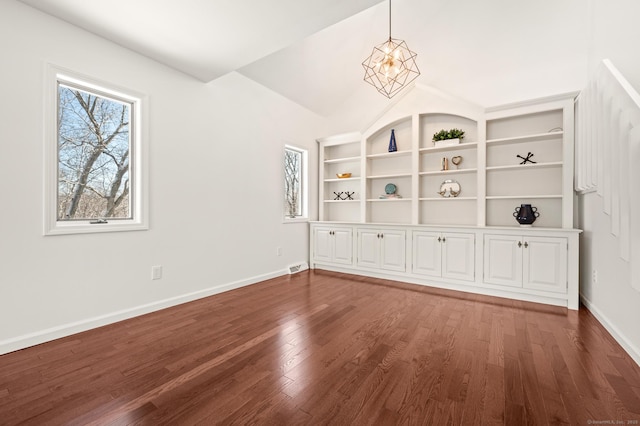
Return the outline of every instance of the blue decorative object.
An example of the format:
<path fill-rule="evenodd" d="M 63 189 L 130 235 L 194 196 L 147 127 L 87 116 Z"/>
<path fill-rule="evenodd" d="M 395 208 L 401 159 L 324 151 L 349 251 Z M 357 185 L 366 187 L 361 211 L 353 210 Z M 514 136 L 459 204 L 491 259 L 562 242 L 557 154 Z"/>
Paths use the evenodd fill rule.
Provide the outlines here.
<path fill-rule="evenodd" d="M 388 183 L 385 187 L 385 193 L 389 195 L 391 194 L 395 194 L 397 189 L 395 184 L 391 183 Z"/>
<path fill-rule="evenodd" d="M 396 152 L 397 150 L 396 138 L 395 137 L 394 129 L 391 129 L 391 133 L 389 145 L 388 150 L 390 152 Z"/>

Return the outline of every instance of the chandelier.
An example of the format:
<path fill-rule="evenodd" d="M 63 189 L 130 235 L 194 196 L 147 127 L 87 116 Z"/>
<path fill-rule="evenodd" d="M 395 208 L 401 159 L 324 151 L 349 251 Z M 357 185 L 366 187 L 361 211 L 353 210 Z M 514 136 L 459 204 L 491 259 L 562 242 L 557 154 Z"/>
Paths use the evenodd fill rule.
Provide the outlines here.
<path fill-rule="evenodd" d="M 393 97 L 397 93 L 408 84 L 420 75 L 416 62 L 417 54 L 409 49 L 405 41 L 391 38 L 391 0 L 389 0 L 389 36 L 388 40 L 374 47 L 372 53 L 362 64 L 365 70 L 364 81 L 372 85 L 382 94 L 389 98 Z"/>

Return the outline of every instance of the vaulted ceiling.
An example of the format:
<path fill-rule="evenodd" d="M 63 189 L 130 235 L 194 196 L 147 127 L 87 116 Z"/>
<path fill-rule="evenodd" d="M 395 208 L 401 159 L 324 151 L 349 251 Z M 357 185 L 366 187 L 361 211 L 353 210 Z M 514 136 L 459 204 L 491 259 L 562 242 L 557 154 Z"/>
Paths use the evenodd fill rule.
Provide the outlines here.
<path fill-rule="evenodd" d="M 376 103 L 383 107 L 389 101 L 361 80 L 364 74 L 361 63 L 371 52 L 372 47 L 388 38 L 388 2 L 378 0 L 29 0 L 20 1 L 206 82 L 211 81 L 231 71 L 236 71 L 275 91 L 322 116 L 329 116 L 359 103 Z M 587 40 L 587 12 L 583 0 L 541 0 L 534 2 L 515 0 L 394 0 L 392 4 L 392 37 L 406 40 L 410 48 L 418 53 L 418 65 L 422 73 L 418 81 L 481 104 L 492 104 L 526 98 L 544 95 L 539 88 L 544 86 L 550 94 L 579 88 L 586 74 Z"/>

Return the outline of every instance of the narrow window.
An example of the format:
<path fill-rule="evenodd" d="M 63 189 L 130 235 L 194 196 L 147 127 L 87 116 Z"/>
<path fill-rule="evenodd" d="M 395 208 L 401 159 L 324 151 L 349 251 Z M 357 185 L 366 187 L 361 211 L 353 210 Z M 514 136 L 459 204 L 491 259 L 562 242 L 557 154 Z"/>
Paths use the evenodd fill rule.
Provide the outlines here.
<path fill-rule="evenodd" d="M 306 219 L 307 215 L 307 151 L 287 145 L 284 151 L 284 203 L 285 221 L 290 221 L 296 219 Z"/>
<path fill-rule="evenodd" d="M 55 72 L 55 91 L 51 114 L 55 114 L 55 125 L 48 131 L 47 150 L 48 188 L 47 216 L 44 229 L 47 234 L 146 229 L 143 176 L 142 172 L 143 162 L 141 122 L 141 98 L 112 88 L 105 84 L 98 84 Z"/>

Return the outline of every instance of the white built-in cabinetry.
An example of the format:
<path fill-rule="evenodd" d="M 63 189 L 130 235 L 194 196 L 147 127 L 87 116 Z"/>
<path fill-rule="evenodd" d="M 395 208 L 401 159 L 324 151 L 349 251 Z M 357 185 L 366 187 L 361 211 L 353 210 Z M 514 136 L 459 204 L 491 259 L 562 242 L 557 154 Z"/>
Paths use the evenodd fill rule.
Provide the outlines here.
<path fill-rule="evenodd" d="M 312 231 L 312 238 L 314 241 L 314 259 L 319 262 L 327 262 L 332 264 L 349 265 L 353 264 L 353 231 L 351 227 L 328 226 L 315 226 Z"/>
<path fill-rule="evenodd" d="M 407 225 L 377 225 L 354 223 L 333 224 L 328 227 L 326 222 L 311 222 L 311 267 L 471 292 L 563 306 L 578 309 L 578 242 L 579 230 L 572 229 L 497 227 Z"/>
<path fill-rule="evenodd" d="M 320 177 L 319 198 L 319 213 L 321 217 L 334 221 L 360 221 L 361 174 L 360 170 L 361 160 L 361 146 L 359 134 L 353 133 L 330 138 L 321 144 L 319 173 Z M 336 176 L 344 171 L 351 173 L 351 177 L 341 179 Z M 346 199 L 345 192 L 355 193 L 350 199 Z"/>
<path fill-rule="evenodd" d="M 379 229 L 359 228 L 357 231 L 357 265 L 361 267 L 366 267 L 384 270 L 401 271 L 406 271 L 405 247 L 406 243 L 406 232 L 402 230 Z"/>
<path fill-rule="evenodd" d="M 540 237 L 529 235 L 486 234 L 484 240 L 485 252 L 484 283 L 503 285 L 527 289 L 566 293 L 567 273 L 567 260 L 568 242 L 567 238 Z"/>
<path fill-rule="evenodd" d="M 319 139 L 319 223 L 312 224 L 311 263 L 314 267 L 330 268 L 339 264 L 348 265 L 343 255 L 335 262 L 326 260 L 330 256 L 336 257 L 336 247 L 316 230 L 341 224 L 351 230 L 353 252 L 350 266 L 359 273 L 367 275 L 382 272 L 392 272 L 409 281 L 449 287 L 473 283 L 479 292 L 577 307 L 577 274 L 578 230 L 573 230 L 573 95 L 565 95 L 492 108 L 480 112 L 472 109 L 414 113 L 392 117 L 386 124 L 383 118 L 366 131 Z M 457 146 L 435 146 L 431 139 L 434 132 L 457 127 L 465 131 L 465 138 Z M 520 227 L 513 216 L 514 210 L 522 204 L 532 204 L 541 214 L 531 228 Z M 454 180 L 462 189 L 457 197 L 443 197 L 438 193 L 444 180 Z M 387 184 L 395 185 L 399 197 L 383 198 Z M 390 129 L 394 129 L 397 152 L 388 152 Z M 460 166 L 452 165 L 451 158 L 462 156 Z M 350 178 L 337 178 L 340 173 L 352 173 Z M 449 167 L 445 170 L 442 165 L 446 157 Z"/>
<path fill-rule="evenodd" d="M 536 104 L 507 108 L 495 108 L 486 113 L 486 225 L 505 226 L 513 223 L 513 206 L 525 203 L 535 205 L 541 214 L 535 225 L 543 227 L 573 228 L 573 103 L 571 99 L 564 101 Z M 521 157 L 527 158 L 529 153 L 533 154 L 530 159 L 536 163 L 527 162 L 523 166 Z"/>
<path fill-rule="evenodd" d="M 438 232 L 419 230 L 413 232 L 412 247 L 412 273 L 431 277 L 457 279 L 468 281 L 474 281 L 475 277 L 474 273 L 475 269 L 475 235 L 471 233 Z"/>

